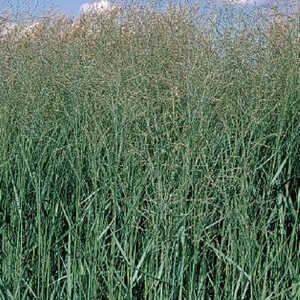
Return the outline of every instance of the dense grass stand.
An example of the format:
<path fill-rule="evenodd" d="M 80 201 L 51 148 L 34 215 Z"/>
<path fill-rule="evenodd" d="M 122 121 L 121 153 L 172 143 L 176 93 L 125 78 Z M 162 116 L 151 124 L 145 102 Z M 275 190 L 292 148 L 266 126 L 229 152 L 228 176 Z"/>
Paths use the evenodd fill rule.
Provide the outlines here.
<path fill-rule="evenodd" d="M 300 72 L 299 15 L 287 23 L 277 18 L 270 27 L 258 30 L 252 26 L 233 34 L 226 30 L 217 42 L 215 28 L 206 26 L 207 22 L 195 22 L 193 10 L 184 7 L 180 10 L 169 7 L 164 14 L 148 9 L 130 9 L 110 14 L 89 16 L 70 22 L 63 16 L 48 17 L 26 33 L 20 24 L 0 38 L 0 256 L 0 299 L 9 299 L 299 299 L 299 217 L 300 195 L 299 187 L 300 165 Z"/>

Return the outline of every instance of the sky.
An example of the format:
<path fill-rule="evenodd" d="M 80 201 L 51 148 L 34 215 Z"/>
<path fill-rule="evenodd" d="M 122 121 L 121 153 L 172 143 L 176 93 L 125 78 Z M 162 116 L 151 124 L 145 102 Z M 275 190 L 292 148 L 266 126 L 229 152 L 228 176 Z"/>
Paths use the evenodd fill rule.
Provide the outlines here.
<path fill-rule="evenodd" d="M 299 7 L 300 0 L 178 0 L 183 3 L 187 2 L 192 4 L 196 1 L 201 4 L 200 13 L 213 13 L 217 20 L 216 24 L 221 24 L 225 27 L 227 21 L 230 26 L 235 26 L 236 19 L 235 18 L 239 12 L 243 12 L 247 13 L 247 20 L 251 25 L 252 20 L 257 20 L 252 12 L 260 8 L 268 13 L 269 7 L 278 3 L 280 8 L 284 11 L 293 2 L 298 3 Z M 35 16 L 43 16 L 48 11 L 58 10 L 71 18 L 75 18 L 79 16 L 80 6 L 85 3 L 91 3 L 100 0 L 0 0 L 0 14 L 7 9 L 11 9 L 14 13 L 15 21 L 18 22 L 20 16 L 22 16 L 22 12 L 27 11 L 31 13 Z M 143 3 L 150 3 L 151 1 L 163 3 L 168 1 L 166 0 L 141 0 L 134 2 Z M 130 0 L 111 0 L 125 6 Z M 231 5 L 227 6 L 229 1 L 232 1 Z"/>
<path fill-rule="evenodd" d="M 96 1 L 82 0 L 0 0 L 0 12 L 7 8 L 11 8 L 16 9 L 20 11 L 25 8 L 40 12 L 49 9 L 54 8 L 58 9 L 65 14 L 71 17 L 75 17 L 79 15 L 79 9 L 82 4 L 86 3 L 90 3 Z M 232 5 L 243 9 L 248 10 L 255 6 L 262 6 L 274 3 L 277 1 L 279 1 L 282 7 L 293 1 L 300 1 L 298 0 L 232 0 L 235 4 Z M 210 2 L 210 6 L 214 6 L 221 7 L 225 2 L 221 0 L 201 0 L 201 3 Z M 119 3 L 126 3 L 126 0 L 120 0 Z M 187 0 L 181 2 L 193 2 L 193 0 Z M 138 1 L 141 3 L 143 1 Z"/>

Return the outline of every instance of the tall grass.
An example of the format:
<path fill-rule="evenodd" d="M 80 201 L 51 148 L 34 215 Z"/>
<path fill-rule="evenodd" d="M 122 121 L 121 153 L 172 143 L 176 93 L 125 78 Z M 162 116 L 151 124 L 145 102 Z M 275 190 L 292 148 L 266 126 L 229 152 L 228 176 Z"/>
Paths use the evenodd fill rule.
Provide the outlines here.
<path fill-rule="evenodd" d="M 268 29 L 242 31 L 233 37 L 225 33 L 222 39 L 222 51 L 216 47 L 213 30 L 196 25 L 188 9 L 174 10 L 170 8 L 165 15 L 151 10 L 130 10 L 120 27 L 115 16 L 104 20 L 97 31 L 91 34 L 89 20 L 84 20 L 75 28 L 68 24 L 61 34 L 61 20 L 42 27 L 33 35 L 10 42 L 5 39 L 0 41 L 0 202 L 0 299 L 295 299 L 300 296 L 299 275 L 300 133 L 300 45 L 294 38 L 299 32 L 298 22 L 278 23 Z M 267 42 L 258 45 L 258 38 L 262 38 Z M 282 34 L 286 39 L 278 39 Z"/>

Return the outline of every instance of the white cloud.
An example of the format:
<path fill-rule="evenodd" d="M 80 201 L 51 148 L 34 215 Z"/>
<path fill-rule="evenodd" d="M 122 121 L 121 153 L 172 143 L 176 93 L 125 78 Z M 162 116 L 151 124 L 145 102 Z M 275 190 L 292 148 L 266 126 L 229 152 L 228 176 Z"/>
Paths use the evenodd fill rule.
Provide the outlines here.
<path fill-rule="evenodd" d="M 0 31 L 0 36 L 4 36 L 15 30 L 17 28 L 17 24 L 15 23 L 7 23 L 2 25 L 1 24 Z"/>
<path fill-rule="evenodd" d="M 244 6 L 251 5 L 263 5 L 273 0 L 219 0 L 219 2 L 227 3 L 235 5 L 246 5 Z"/>
<path fill-rule="evenodd" d="M 80 13 L 81 15 L 92 14 L 102 14 L 104 13 L 113 11 L 116 7 L 107 1 L 106 0 L 102 0 L 102 1 L 90 3 L 85 3 L 80 6 Z"/>
<path fill-rule="evenodd" d="M 37 29 L 38 31 L 39 26 L 40 26 L 42 25 L 38 22 L 36 22 L 30 25 L 26 26 L 22 32 L 24 34 L 30 34 L 34 33 Z"/>

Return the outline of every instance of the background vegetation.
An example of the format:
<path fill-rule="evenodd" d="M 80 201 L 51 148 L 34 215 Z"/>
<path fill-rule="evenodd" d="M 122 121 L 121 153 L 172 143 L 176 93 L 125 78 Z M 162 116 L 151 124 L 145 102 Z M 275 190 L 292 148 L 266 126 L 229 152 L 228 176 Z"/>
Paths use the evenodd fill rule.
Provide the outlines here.
<path fill-rule="evenodd" d="M 227 30 L 217 42 L 215 29 L 195 21 L 195 15 L 187 8 L 177 10 L 170 8 L 163 14 L 150 10 L 129 9 L 121 26 L 113 16 L 91 20 L 82 18 L 76 27 L 66 23 L 64 17 L 46 18 L 32 34 L 18 38 L 13 33 L 0 40 L 0 297 L 6 299 L 294 299 L 300 296 L 299 274 L 300 144 L 300 68 L 299 15 L 289 20 L 274 18 L 268 28 L 258 30 L 252 26 L 233 34 Z"/>

